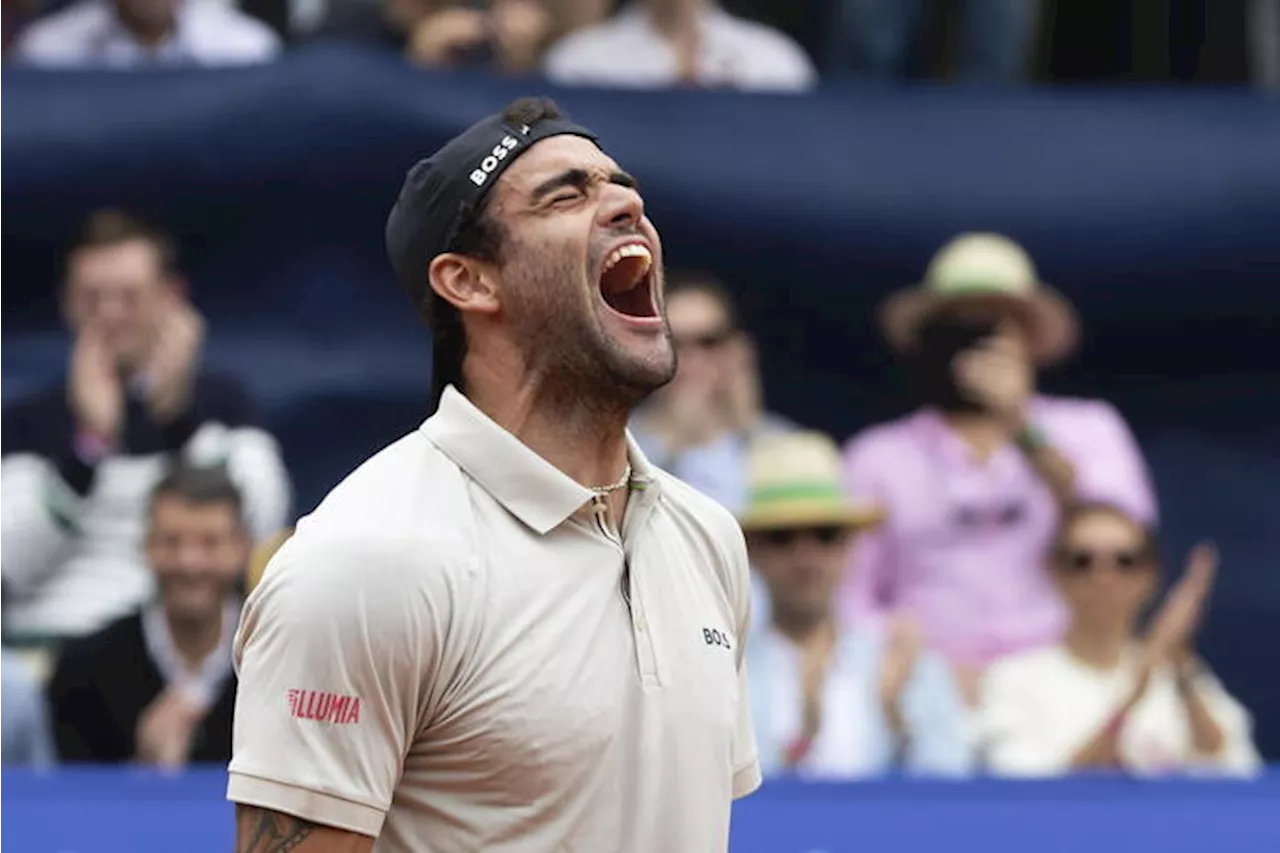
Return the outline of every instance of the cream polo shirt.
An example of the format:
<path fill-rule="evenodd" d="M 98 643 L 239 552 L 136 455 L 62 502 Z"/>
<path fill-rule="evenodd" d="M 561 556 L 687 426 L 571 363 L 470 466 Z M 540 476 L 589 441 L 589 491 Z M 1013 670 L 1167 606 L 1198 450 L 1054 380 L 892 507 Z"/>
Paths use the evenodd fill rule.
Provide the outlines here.
<path fill-rule="evenodd" d="M 545 851 L 702 853 L 727 850 L 731 801 L 760 784 L 741 639 L 748 634 L 750 592 L 744 538 L 728 511 L 648 463 L 633 441 L 628 451 L 636 477 L 619 541 L 596 523 L 589 492 L 546 462 L 450 388 L 424 426 L 372 457 L 333 490 L 276 555 L 245 607 L 235 651 L 239 681 L 228 798 L 376 837 L 378 853 Z"/>

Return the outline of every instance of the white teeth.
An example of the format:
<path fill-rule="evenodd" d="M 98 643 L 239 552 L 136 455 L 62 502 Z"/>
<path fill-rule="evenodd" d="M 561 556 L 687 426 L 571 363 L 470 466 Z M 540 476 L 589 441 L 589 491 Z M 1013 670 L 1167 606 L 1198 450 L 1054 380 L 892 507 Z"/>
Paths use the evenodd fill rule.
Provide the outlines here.
<path fill-rule="evenodd" d="M 625 257 L 639 257 L 645 260 L 645 269 L 652 263 L 652 257 L 650 251 L 644 246 L 640 244 L 626 244 L 614 250 L 605 261 L 604 270 L 609 270 Z"/>

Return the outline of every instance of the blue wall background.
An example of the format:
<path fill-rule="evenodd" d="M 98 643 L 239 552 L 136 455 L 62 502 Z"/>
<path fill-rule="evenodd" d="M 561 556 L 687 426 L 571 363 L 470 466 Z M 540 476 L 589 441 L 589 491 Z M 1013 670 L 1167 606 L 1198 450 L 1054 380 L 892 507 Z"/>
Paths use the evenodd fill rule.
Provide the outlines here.
<path fill-rule="evenodd" d="M 1217 537 L 1226 561 L 1202 647 L 1226 682 L 1256 711 L 1265 750 L 1280 754 L 1280 366 L 1280 102 L 1238 91 L 1066 90 L 1001 93 L 922 88 L 903 93 L 834 88 L 804 99 L 722 93 L 555 91 L 541 83 L 419 73 L 383 56 L 318 47 L 264 68 L 115 75 L 8 71 L 4 85 L 4 399 L 9 400 L 60 375 L 67 345 L 57 328 L 56 291 L 60 252 L 85 214 L 102 205 L 123 205 L 164 223 L 178 233 L 197 302 L 211 319 L 210 359 L 241 371 L 252 384 L 287 452 L 304 511 L 363 456 L 407 430 L 426 414 L 430 348 L 381 253 L 382 224 L 406 168 L 462 127 L 520 95 L 546 92 L 601 135 L 610 151 L 638 177 L 673 264 L 712 268 L 736 290 L 761 344 L 771 406 L 840 437 L 905 405 L 870 318 L 885 293 L 917 278 L 935 247 L 960 230 L 993 229 L 1010 234 L 1030 248 L 1044 276 L 1074 300 L 1086 323 L 1085 350 L 1073 363 L 1043 379 L 1050 391 L 1107 396 L 1130 418 L 1153 466 L 1161 496 L 1166 542 L 1176 561 L 1198 537 Z"/>
<path fill-rule="evenodd" d="M 927 853 L 956 848 L 958 838 L 988 853 L 1080 853 L 1128 853 L 1138 850 L 1166 853 L 1262 853 L 1273 850 L 1280 835 L 1280 815 L 1273 806 L 1280 793 L 1280 779 L 1273 773 L 1258 782 L 1175 782 L 1141 785 L 1128 780 L 1091 778 L 1039 783 L 984 781 L 962 784 L 896 780 L 848 784 L 772 782 L 733 806 L 731 849 L 735 853 L 857 853 L 868 850 Z M 4 771 L 5 798 L 12 807 L 4 835 L 22 851 L 73 853 L 169 853 L 223 853 L 234 845 L 234 807 L 225 801 L 226 777 L 222 769 L 193 769 L 174 779 L 139 770 L 63 770 L 47 776 L 12 770 Z"/>

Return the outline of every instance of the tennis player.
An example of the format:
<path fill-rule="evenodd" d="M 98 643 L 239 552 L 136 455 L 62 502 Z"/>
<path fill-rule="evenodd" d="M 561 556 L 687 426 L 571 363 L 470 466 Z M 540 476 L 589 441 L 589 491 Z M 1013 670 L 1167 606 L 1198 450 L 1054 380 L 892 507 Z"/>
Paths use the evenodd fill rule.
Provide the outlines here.
<path fill-rule="evenodd" d="M 433 332 L 438 409 L 419 429 L 376 454 L 336 487 L 278 552 L 246 606 L 236 647 L 239 681 L 228 797 L 237 803 L 238 853 L 450 853 L 544 851 L 701 853 L 727 850 L 731 801 L 760 784 L 742 657 L 750 600 L 744 540 L 733 518 L 711 500 L 651 466 L 624 430 L 633 407 L 672 377 L 676 362 L 664 314 L 661 244 L 634 181 L 602 150 L 595 136 L 544 99 L 525 99 L 476 124 L 411 169 L 386 227 L 392 265 Z"/>

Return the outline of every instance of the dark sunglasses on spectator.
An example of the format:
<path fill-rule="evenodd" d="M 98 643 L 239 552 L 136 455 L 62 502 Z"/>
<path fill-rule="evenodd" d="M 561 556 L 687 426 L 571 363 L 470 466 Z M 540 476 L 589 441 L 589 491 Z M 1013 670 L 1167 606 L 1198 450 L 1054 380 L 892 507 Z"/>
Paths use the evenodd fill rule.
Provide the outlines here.
<path fill-rule="evenodd" d="M 1056 557 L 1057 563 L 1062 570 L 1074 574 L 1088 574 L 1103 563 L 1109 563 L 1123 573 L 1131 573 L 1148 568 L 1151 564 L 1151 554 L 1140 549 L 1133 549 L 1102 553 L 1086 549 L 1074 549 L 1064 548 L 1058 550 Z"/>
<path fill-rule="evenodd" d="M 761 531 L 760 536 L 770 544 L 782 547 L 791 545 L 804 538 L 809 537 L 816 539 L 820 544 L 828 545 L 833 544 L 840 540 L 845 534 L 845 529 L 839 526 L 829 525 L 803 528 L 792 528 Z"/>
<path fill-rule="evenodd" d="M 677 349 L 696 349 L 706 351 L 710 351 L 718 348 L 729 341 L 735 333 L 735 329 L 731 327 L 726 327 L 721 329 L 696 335 L 675 338 L 675 345 Z"/>

